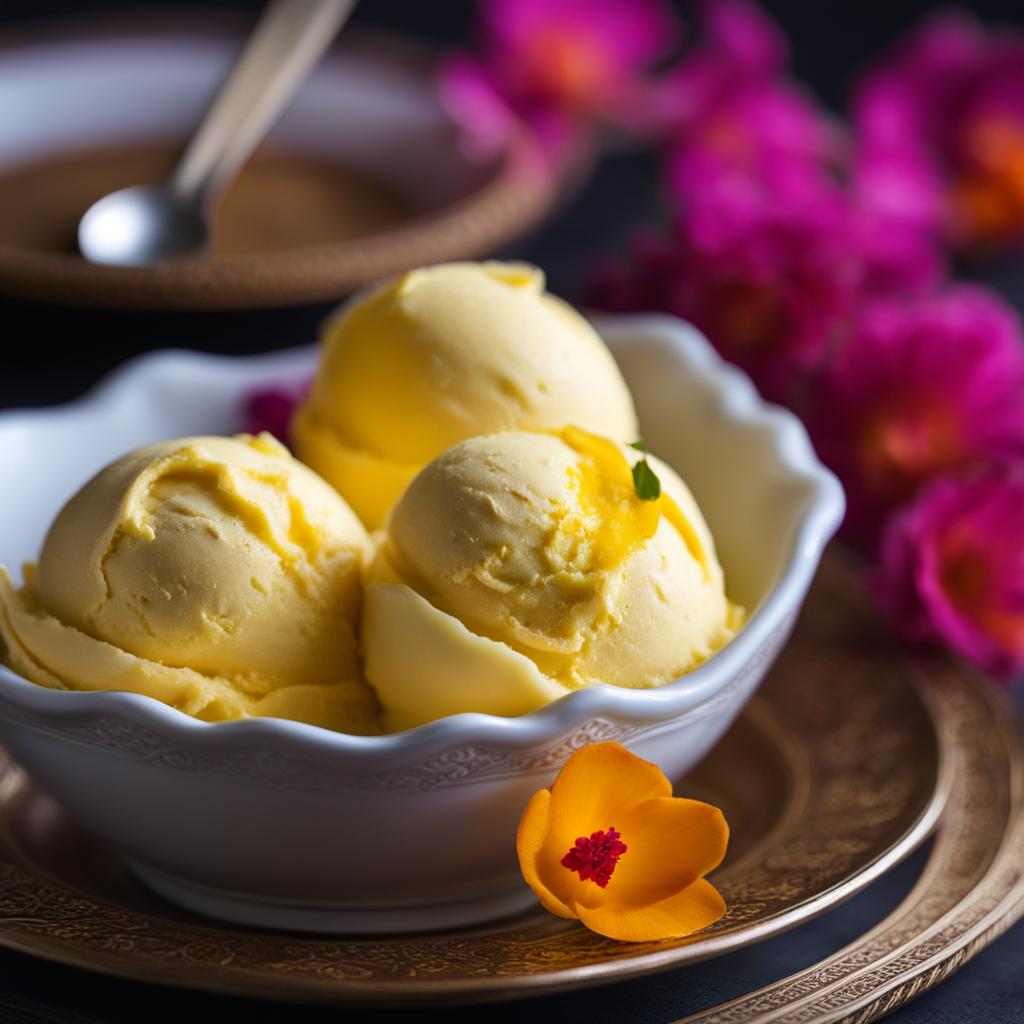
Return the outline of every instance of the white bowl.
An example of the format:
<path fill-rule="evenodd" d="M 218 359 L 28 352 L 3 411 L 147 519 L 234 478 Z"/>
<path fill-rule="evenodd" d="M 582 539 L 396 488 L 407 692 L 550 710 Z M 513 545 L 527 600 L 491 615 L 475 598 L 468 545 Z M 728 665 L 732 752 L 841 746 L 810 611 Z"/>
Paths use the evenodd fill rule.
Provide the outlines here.
<path fill-rule="evenodd" d="M 195 261 L 176 261 L 139 267 L 96 266 L 71 253 L 43 252 L 16 244 L 0 244 L 0 293 L 50 303 L 139 309 L 258 308 L 334 301 L 371 281 L 419 265 L 494 251 L 535 223 L 550 206 L 560 182 L 544 170 L 538 139 L 522 124 L 482 155 L 466 144 L 465 125 L 443 106 L 435 86 L 436 61 L 402 39 L 346 31 L 307 78 L 265 140 L 265 149 L 314 157 L 358 173 L 397 194 L 410 209 L 407 218 L 359 237 Z M 235 59 L 248 28 L 217 16 L 153 14 L 139 10 L 134 18 L 121 11 L 114 26 L 53 25 L 20 39 L 9 32 L 0 34 L 0 169 L 22 166 L 51 155 L 108 146 L 183 142 L 192 132 Z"/>
<path fill-rule="evenodd" d="M 196 911 L 244 923 L 306 930 L 371 932 L 446 927 L 512 912 L 534 900 L 519 873 L 514 850 L 514 828 L 531 793 L 548 785 L 571 751 L 593 740 L 615 739 L 678 778 L 719 739 L 756 687 L 788 636 L 826 543 L 841 521 L 844 503 L 840 484 L 817 461 L 803 427 L 792 414 L 763 402 L 745 375 L 722 362 L 697 330 L 669 316 L 629 316 L 598 321 L 636 399 L 646 442 L 688 481 L 715 536 L 731 597 L 750 610 L 749 620 L 733 641 L 696 671 L 654 690 L 589 687 L 516 719 L 474 713 L 451 716 L 400 734 L 360 738 L 276 718 L 205 724 L 146 696 L 120 692 L 49 691 L 0 668 L 0 739 L 42 786 L 127 859 L 137 875 L 158 892 Z M 313 370 L 316 354 L 310 349 L 235 360 L 174 351 L 144 357 L 123 368 L 86 399 L 61 408 L 0 414 L 0 476 L 6 492 L 0 534 L 0 562 L 13 568 L 37 556 L 46 528 L 63 501 L 102 465 L 131 448 L 163 438 L 238 430 L 244 393 L 257 384 L 303 379 Z"/>

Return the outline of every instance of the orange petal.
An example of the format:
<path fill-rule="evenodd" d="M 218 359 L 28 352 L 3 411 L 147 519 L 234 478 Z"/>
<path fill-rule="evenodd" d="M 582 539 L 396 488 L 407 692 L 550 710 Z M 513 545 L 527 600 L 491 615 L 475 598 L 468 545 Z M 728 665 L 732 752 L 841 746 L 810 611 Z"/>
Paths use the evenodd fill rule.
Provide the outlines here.
<path fill-rule="evenodd" d="M 708 881 L 699 879 L 682 891 L 655 903 L 628 908 L 618 908 L 609 904 L 592 907 L 579 907 L 579 918 L 590 929 L 609 938 L 625 941 L 654 941 L 685 936 L 708 926 L 724 915 L 726 906 L 721 896 Z"/>
<path fill-rule="evenodd" d="M 628 850 L 620 858 L 607 887 L 605 902 L 622 908 L 659 902 L 684 889 L 719 865 L 725 854 L 729 836 L 729 828 L 721 811 L 713 805 L 689 799 L 662 797 L 647 801 L 634 809 L 618 826 Z"/>
<path fill-rule="evenodd" d="M 576 914 L 550 891 L 541 879 L 537 862 L 548 828 L 551 792 L 545 789 L 535 792 L 525 809 L 516 834 L 516 847 L 522 874 L 544 907 L 554 914 L 568 918 L 576 918 Z"/>
<path fill-rule="evenodd" d="M 577 874 L 561 865 L 561 860 L 579 837 L 612 827 L 621 830 L 621 824 L 637 806 L 652 799 L 671 796 L 671 784 L 659 767 L 636 756 L 617 743 L 603 742 L 585 746 L 576 751 L 562 768 L 551 790 L 551 807 L 546 836 L 537 857 L 537 869 L 547 888 L 566 906 L 572 907 L 579 898 L 590 902 L 603 902 L 605 892 L 592 881 L 581 882 Z"/>

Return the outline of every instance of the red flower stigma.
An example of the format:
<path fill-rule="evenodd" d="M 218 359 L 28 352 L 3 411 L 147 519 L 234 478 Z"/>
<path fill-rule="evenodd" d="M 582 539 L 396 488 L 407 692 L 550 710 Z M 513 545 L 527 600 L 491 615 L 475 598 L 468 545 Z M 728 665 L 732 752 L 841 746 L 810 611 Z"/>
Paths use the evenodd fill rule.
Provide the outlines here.
<path fill-rule="evenodd" d="M 614 871 L 619 857 L 627 851 L 627 846 L 620 841 L 621 835 L 612 826 L 605 831 L 596 831 L 588 837 L 582 836 L 577 838 L 574 845 L 561 860 L 562 866 L 579 874 L 581 881 L 592 880 L 601 888 L 606 887 Z"/>

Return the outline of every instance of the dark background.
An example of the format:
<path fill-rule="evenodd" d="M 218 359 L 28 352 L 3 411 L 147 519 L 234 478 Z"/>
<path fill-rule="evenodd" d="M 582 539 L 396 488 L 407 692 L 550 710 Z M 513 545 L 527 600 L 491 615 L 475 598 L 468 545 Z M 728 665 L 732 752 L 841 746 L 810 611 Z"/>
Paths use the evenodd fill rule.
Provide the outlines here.
<path fill-rule="evenodd" d="M 0 406 L 48 404 L 77 396 L 111 368 L 140 350 L 170 346 L 198 348 L 221 352 L 257 352 L 310 342 L 328 306 L 226 314 L 169 313 L 158 316 L 90 310 L 63 310 L 0 298 Z M 544 267 L 552 290 L 570 299 L 577 298 L 582 273 L 598 253 L 615 252 L 638 224 L 658 220 L 658 175 L 654 160 L 641 154 L 608 156 L 587 184 L 538 231 L 500 253 L 530 260 Z M 925 0 L 769 0 L 764 5 L 791 38 L 793 72 L 828 104 L 841 113 L 853 77 L 879 52 L 936 5 Z M 86 4 L 66 0 L 6 0 L 0 3 L 0 35 L 23 32 L 56 20 L 116 20 L 119 14 L 147 14 L 228 11 L 243 20 L 254 19 L 261 6 L 258 0 L 156 4 L 141 1 Z M 472 0 L 362 0 L 351 24 L 401 31 L 442 49 L 469 42 L 474 10 Z M 1018 0 L 988 0 L 967 7 L 988 22 L 1024 21 L 1024 5 Z M 988 278 L 1007 283 L 1012 294 L 1016 283 L 1016 266 L 1012 263 L 986 271 Z M 676 1 L 685 18 L 687 3 Z M 33 339 L 31 346 L 19 342 L 26 335 Z"/>
<path fill-rule="evenodd" d="M 89 387 L 107 370 L 135 352 L 168 344 L 229 352 L 258 351 L 311 341 L 325 307 L 242 314 L 179 314 L 143 317 L 106 312 L 55 309 L 0 299 L 0 407 L 65 401 Z M 626 1024 L 665 1021 L 732 997 L 815 962 L 856 937 L 894 907 L 910 887 L 925 858 L 920 853 L 845 906 L 788 935 L 706 964 L 592 992 L 444 1014 L 454 1024 L 486 1017 L 495 1022 L 518 1020 L 529 1014 L 539 1020 Z M 176 1021 L 191 1014 L 244 1014 L 248 1021 L 337 1019 L 340 1011 L 315 1011 L 165 990 L 104 978 L 0 950 L 0 1020 L 18 1022 Z M 588 184 L 537 233 L 509 247 L 507 254 L 531 260 L 546 268 L 552 288 L 573 299 L 584 268 L 597 253 L 613 251 L 639 222 L 656 219 L 658 207 L 657 173 L 652 161 L 640 153 L 608 158 Z M 853 75 L 934 4 L 922 0 L 882 3 L 859 0 L 770 0 L 764 4 L 792 39 L 792 68 L 825 102 L 841 112 Z M 901 1024 L 951 1024 L 956 1021 L 1007 1024 L 1024 1020 L 1024 926 L 1018 926 L 951 980 L 889 1018 Z M 399 30 L 444 47 L 467 42 L 474 5 L 467 0 L 363 0 L 352 23 Z M 8 0 L 0 5 L 0 37 L 58 18 L 112 17 L 123 11 L 153 10 L 151 3 L 82 4 L 61 0 Z M 1015 261 L 1009 260 L 981 275 L 1014 300 L 1024 297 Z M 1024 21 L 1022 0 L 970 4 L 969 8 L 988 21 Z M 209 11 L 217 6 L 253 17 L 261 5 L 252 0 L 223 3 L 179 3 L 165 9 Z M 414 1013 L 374 1013 L 378 1020 L 412 1021 Z"/>
<path fill-rule="evenodd" d="M 851 77 L 885 46 L 925 13 L 942 5 L 928 0 L 763 0 L 762 6 L 781 24 L 791 41 L 795 74 L 812 86 L 825 101 L 840 109 Z M 362 24 L 397 30 L 442 44 L 456 45 L 468 41 L 474 8 L 473 0 L 362 0 L 349 23 L 354 26 Z M 261 7 L 259 0 L 195 0 L 161 5 L 138 0 L 131 2 L 84 3 L 71 0 L 6 0 L 0 7 L 0 20 L 11 26 L 71 15 L 79 17 L 156 8 L 177 11 L 222 9 L 256 13 Z M 1024 9 L 1018 0 L 985 0 L 958 5 L 991 22 L 1024 21 Z M 675 6 L 685 15 L 689 4 L 675 0 Z"/>

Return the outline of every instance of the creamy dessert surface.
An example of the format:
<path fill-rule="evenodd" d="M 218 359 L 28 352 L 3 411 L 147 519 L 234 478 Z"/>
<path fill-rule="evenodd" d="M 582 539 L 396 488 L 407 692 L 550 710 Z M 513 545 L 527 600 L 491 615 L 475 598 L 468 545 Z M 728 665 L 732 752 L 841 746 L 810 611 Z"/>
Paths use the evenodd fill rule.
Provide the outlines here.
<path fill-rule="evenodd" d="M 325 324 L 321 361 L 310 392 L 292 423 L 296 454 L 337 487 L 370 529 L 378 528 L 407 485 L 425 464 L 457 442 L 476 435 L 512 430 L 544 430 L 573 424 L 628 442 L 636 440 L 638 425 L 631 395 L 607 347 L 591 325 L 569 305 L 545 291 L 542 271 L 525 264 L 488 262 L 444 264 L 411 271 L 357 299 Z"/>
<path fill-rule="evenodd" d="M 0 630 L 11 667 L 33 681 L 56 688 L 90 690 L 119 689 L 145 693 L 204 720 L 216 721 L 264 715 L 295 719 L 354 733 L 379 732 L 377 700 L 361 678 L 356 654 L 361 596 L 360 567 L 367 541 L 365 530 L 338 494 L 267 434 L 256 438 L 197 437 L 159 443 L 128 454 L 101 471 L 65 505 L 50 528 L 37 564 L 26 566 L 24 587 L 16 591 L 7 572 L 0 567 Z"/>

